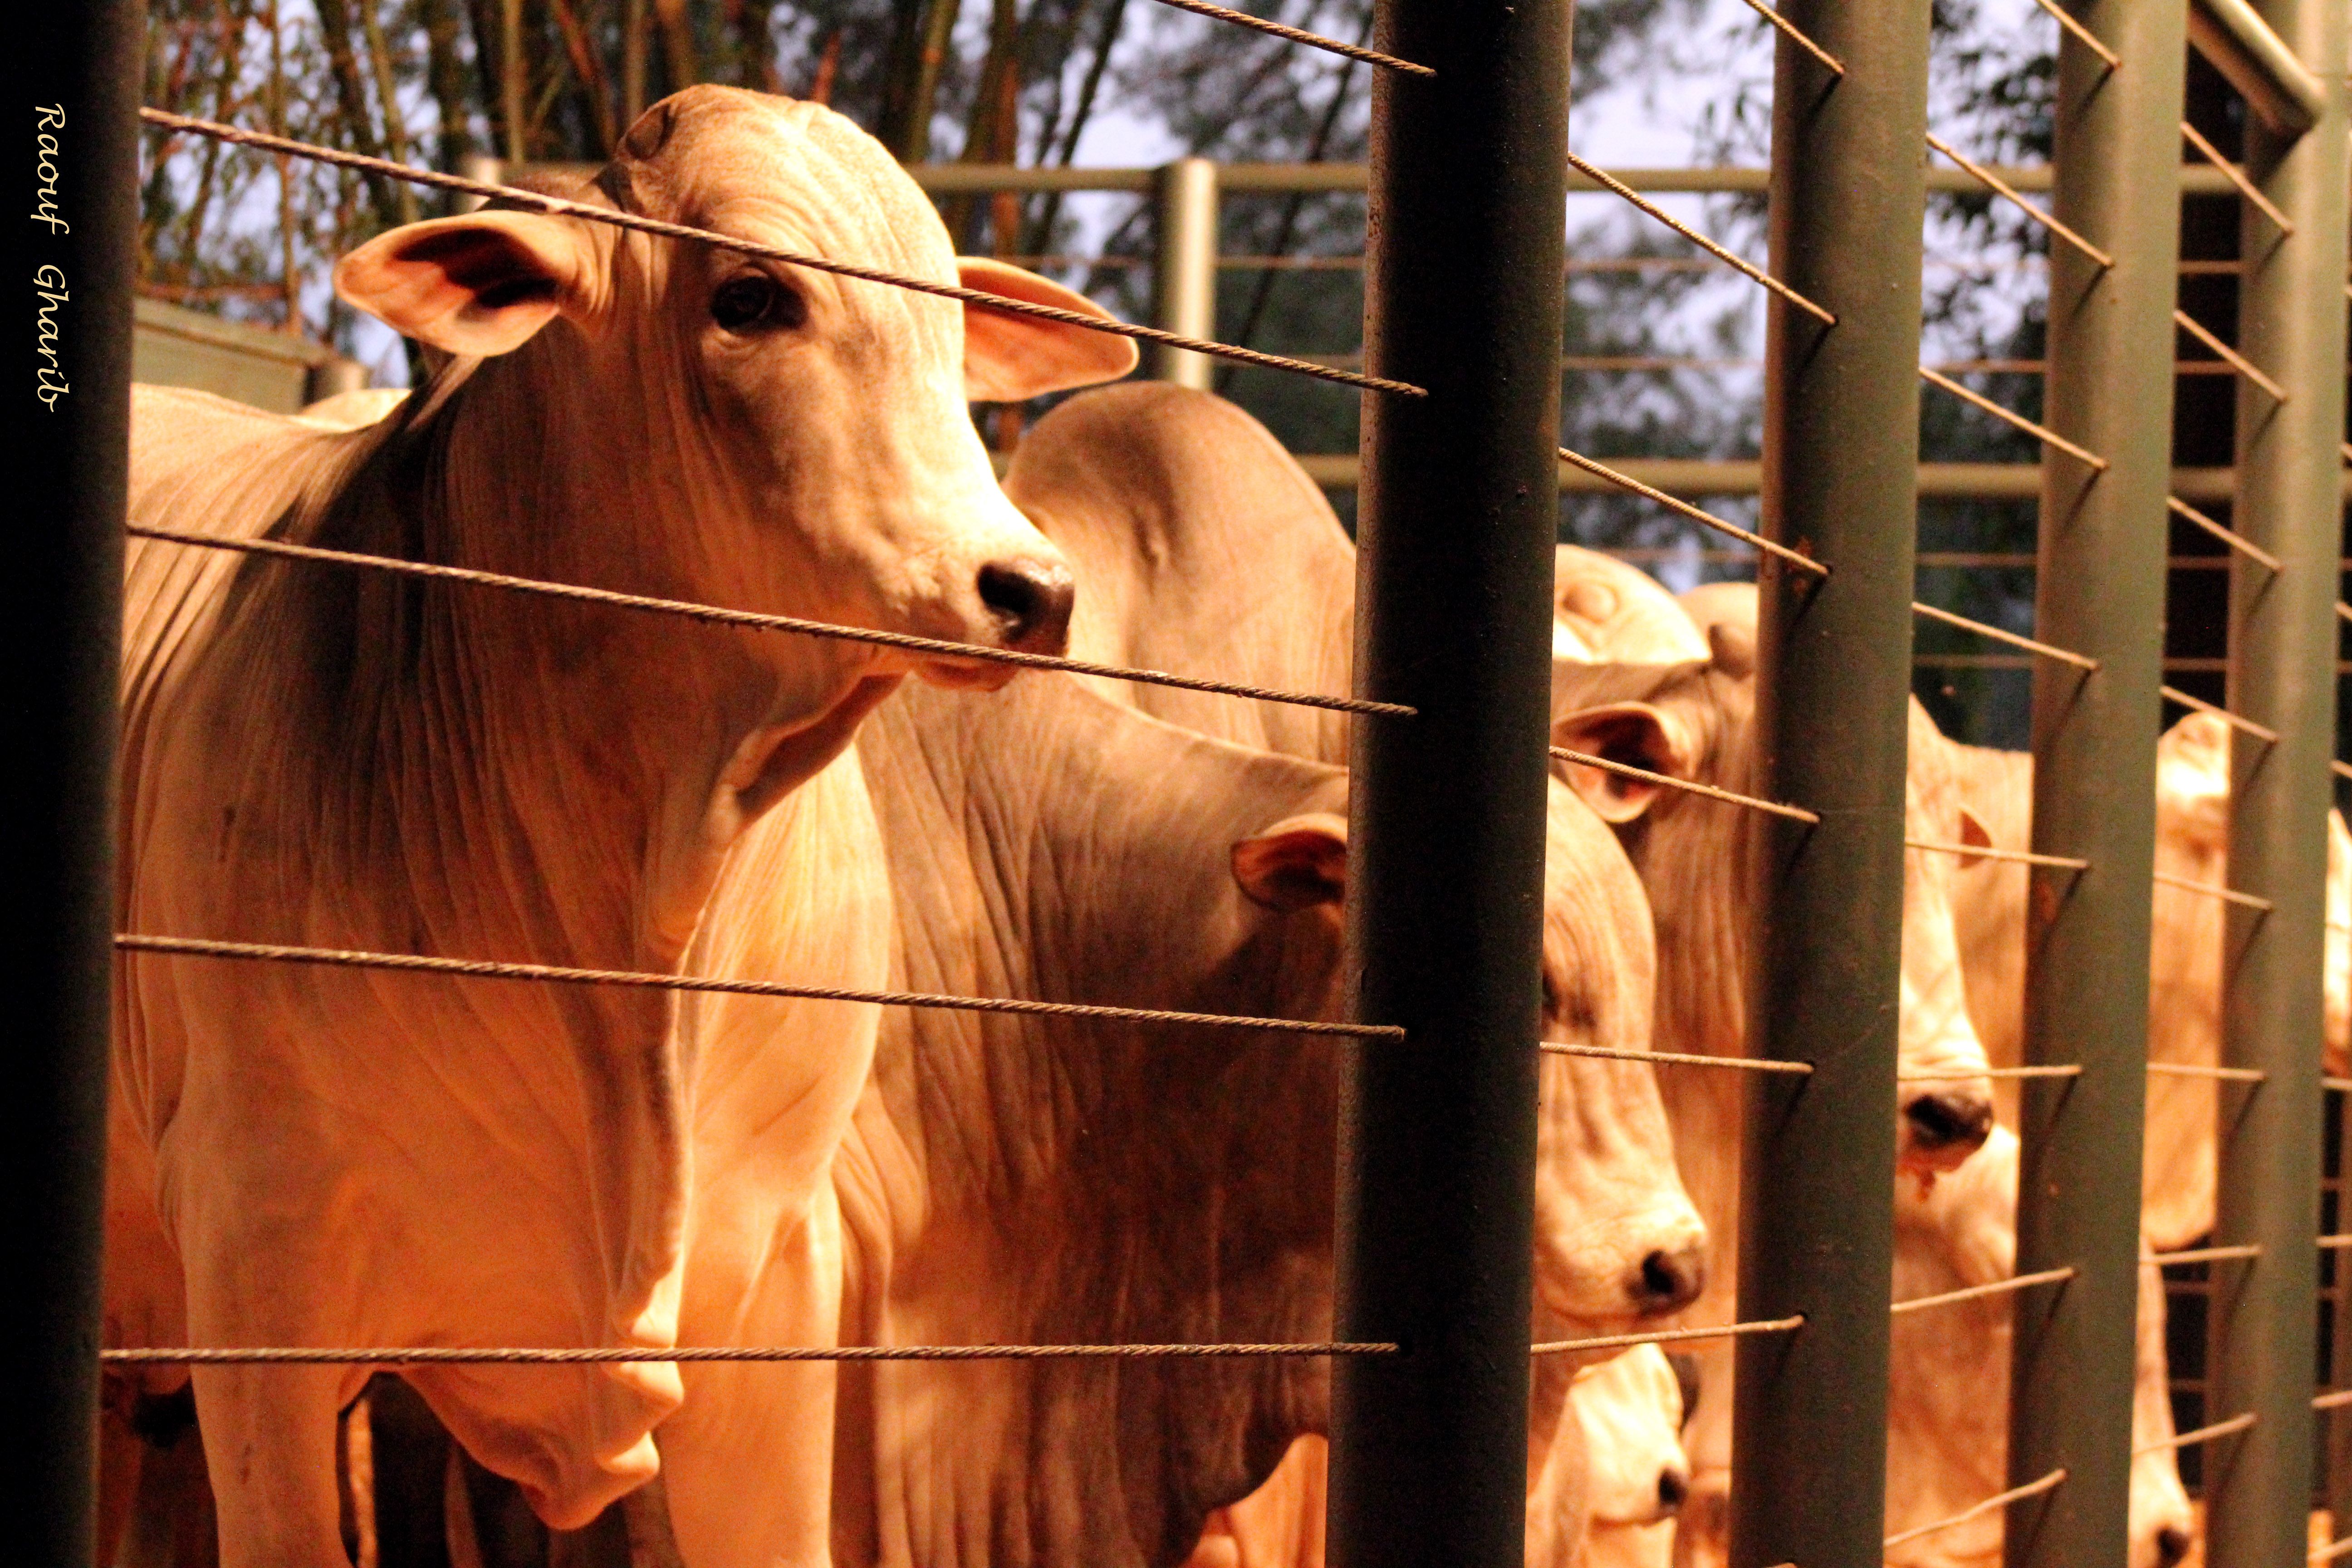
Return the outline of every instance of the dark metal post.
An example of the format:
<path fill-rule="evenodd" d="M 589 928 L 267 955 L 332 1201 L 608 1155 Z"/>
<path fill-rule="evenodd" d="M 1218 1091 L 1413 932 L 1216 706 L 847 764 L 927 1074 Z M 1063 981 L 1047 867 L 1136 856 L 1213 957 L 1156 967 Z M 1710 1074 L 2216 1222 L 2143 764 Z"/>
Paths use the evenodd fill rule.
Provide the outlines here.
<path fill-rule="evenodd" d="M 2326 1488 L 2323 1504 L 2331 1511 L 2336 1538 L 2352 1533 L 2352 1405 L 2331 1407 L 2324 1418 Z M 2352 1392 L 2352 1250 L 2329 1251 L 2336 1291 L 2332 1342 L 2333 1366 L 2328 1390 Z M 2332 1233 L 2352 1233 L 2352 1090 L 2336 1094 L 2337 1163 L 2336 1198 Z"/>
<path fill-rule="evenodd" d="M 2242 381 L 2237 407 L 2237 529 L 2284 561 L 2277 574 L 2232 565 L 2228 706 L 2280 731 L 2275 744 L 2233 738 L 2229 869 L 2235 887 L 2273 901 L 2268 912 L 2231 908 L 2224 952 L 2223 1063 L 2266 1073 L 2261 1084 L 2223 1098 L 2216 1243 L 2261 1247 L 2258 1258 L 2217 1267 L 2212 1294 L 2212 1409 L 2258 1416 L 2243 1439 L 2213 1456 L 2207 1471 L 2208 1561 L 2215 1568 L 2266 1568 L 2302 1558 L 2313 1471 L 2322 1040 L 2326 837 L 2334 746 L 2336 623 L 2343 512 L 2347 185 L 2347 45 L 2352 16 L 2341 0 L 2264 0 L 2260 14 L 2320 81 L 2325 111 L 2303 136 L 2248 124 L 2246 170 L 2295 226 L 2287 235 L 2251 203 L 2242 213 L 2238 347 L 2283 386 L 2284 402 Z"/>
<path fill-rule="evenodd" d="M 17 394 L 11 567 L 5 574 L 8 737 L 5 886 L 24 915 L 7 949 L 10 1095 L 18 1132 L 7 1139 L 0 1184 L 8 1194 L 0 1247 L 20 1285 L 8 1292 L 9 1454 L 0 1465 L 12 1559 L 73 1568 L 92 1561 L 101 1238 L 113 914 L 112 787 L 137 194 L 137 100 L 145 37 L 139 0 L 91 0 L 22 14 L 15 113 L 35 145 L 33 194 L 16 219 L 34 325 L 34 361 Z"/>
<path fill-rule="evenodd" d="M 1435 69 L 1434 80 L 1380 73 L 1375 81 L 1366 347 L 1374 372 L 1428 389 L 1426 397 L 1371 393 L 1366 400 L 1355 670 L 1360 694 L 1418 708 L 1417 717 L 1360 720 L 1354 728 L 1350 936 L 1361 1018 L 1406 1026 L 1410 1038 L 1354 1050 L 1343 1087 L 1339 1175 L 1339 1330 L 1351 1337 L 1402 1343 L 1401 1357 L 1346 1361 L 1336 1369 L 1329 1512 L 1331 1562 L 1341 1568 L 1517 1568 L 1523 1562 L 1532 1208 L 1553 548 L 1557 521 L 1569 0 L 1381 0 L 1378 47 Z"/>
<path fill-rule="evenodd" d="M 2044 422 L 2112 464 L 2103 472 L 2057 450 L 2044 458 L 2037 584 L 2037 636 L 2101 660 L 2093 673 L 2045 660 L 2035 671 L 2033 848 L 2092 863 L 2083 874 L 2038 868 L 2029 902 L 2025 1061 L 2082 1067 L 2079 1077 L 2023 1084 L 2017 1270 L 2075 1269 L 2074 1279 L 2019 1298 L 2013 1347 L 2009 1482 L 2019 1487 L 2063 1468 L 2063 1485 L 2011 1507 L 2004 1546 L 2009 1568 L 2123 1568 L 2127 1552 L 2154 827 L 2174 375 L 2173 347 L 2186 0 L 2087 0 L 2074 15 L 2126 62 L 2114 69 L 2069 35 L 2061 47 L 2054 207 L 2061 218 L 2116 258 L 2109 268 L 2053 239 Z"/>
<path fill-rule="evenodd" d="M 1844 63 L 1842 79 L 1785 37 L 1777 47 L 1770 201 L 1770 268 L 1837 318 L 1829 327 L 1776 298 L 1769 305 L 1762 493 L 1766 531 L 1831 565 L 1825 581 L 1768 561 L 1763 574 L 1757 727 L 1761 792 L 1822 814 L 1817 827 L 1778 822 L 1759 836 L 1749 1031 L 1759 1055 L 1814 1062 L 1810 1077 L 1752 1074 L 1744 1139 L 1738 1312 L 1746 1320 L 1804 1315 L 1801 1331 L 1742 1339 L 1737 1354 L 1731 1557 L 1734 1568 L 1795 1562 L 1811 1568 L 1877 1568 L 1882 1553 L 1907 704 L 1910 687 L 1925 110 L 1929 6 L 1923 1 L 1784 0 L 1780 12 Z"/>

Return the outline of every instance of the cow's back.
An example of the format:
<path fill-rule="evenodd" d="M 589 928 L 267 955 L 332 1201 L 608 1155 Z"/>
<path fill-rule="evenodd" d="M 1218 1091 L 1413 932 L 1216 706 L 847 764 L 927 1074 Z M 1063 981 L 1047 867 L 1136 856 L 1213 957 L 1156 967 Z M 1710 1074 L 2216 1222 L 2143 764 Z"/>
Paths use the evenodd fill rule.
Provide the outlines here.
<path fill-rule="evenodd" d="M 1318 488 L 1266 429 L 1241 409 L 1210 395 L 1157 383 L 1128 383 L 1087 393 L 1063 403 L 1026 437 L 1005 480 L 1007 494 L 1070 559 L 1081 584 L 1071 629 L 1076 657 L 1286 689 L 1344 696 L 1349 689 L 1355 563 L 1353 547 Z M 1105 695 L 1193 731 L 1316 761 L 1346 762 L 1347 723 L 1336 713 L 1162 688 L 1105 682 Z"/>

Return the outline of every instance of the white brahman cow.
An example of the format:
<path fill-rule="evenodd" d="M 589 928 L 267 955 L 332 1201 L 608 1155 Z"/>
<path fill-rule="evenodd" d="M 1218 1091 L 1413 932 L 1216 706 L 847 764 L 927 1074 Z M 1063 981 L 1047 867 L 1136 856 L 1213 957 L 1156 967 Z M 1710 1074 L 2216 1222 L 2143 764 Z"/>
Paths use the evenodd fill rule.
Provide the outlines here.
<path fill-rule="evenodd" d="M 851 1333 L 875 1343 L 1300 1341 L 1329 1334 L 1338 1048 L 1328 1039 L 1183 1026 L 913 1010 L 887 1019 L 874 1076 L 835 1178 L 850 1236 Z M 1336 768 L 1192 734 L 1054 679 L 976 707 L 910 690 L 879 711 L 860 748 L 883 826 L 904 942 L 899 982 L 912 988 L 1302 1018 L 1337 1018 L 1344 1007 L 1339 902 L 1345 889 L 1345 774 Z M 842 1563 L 942 1567 L 1008 1560 L 1105 1568 L 1179 1562 L 1211 1514 L 1264 1482 L 1296 1437 L 1325 1427 L 1328 1369 L 1314 1362 L 1145 1360 L 845 1367 L 835 1552 Z M 1538 1300 L 1578 1331 L 1608 1331 L 1688 1300 L 1700 1228 L 1674 1172 L 1654 1080 L 1640 1064 L 1547 1057 L 1542 1070 L 1535 1269 Z M 1544 1033 L 1619 1048 L 1646 1044 L 1652 983 L 1649 927 L 1631 865 L 1590 810 L 1555 784 L 1546 873 Z"/>
<path fill-rule="evenodd" d="M 1001 685 L 1003 667 L 206 549 L 134 542 L 128 566 L 122 677 L 121 911 L 130 931 L 168 935 L 858 985 L 886 979 L 891 932 L 872 811 L 848 744 L 860 721 L 911 670 L 948 685 Z M 110 1344 L 644 1346 L 828 1332 L 838 1279 L 828 1161 L 864 1078 L 876 1024 L 862 1008 L 141 954 L 120 966 L 106 1331 Z M 396 416 L 355 431 L 265 416 L 194 394 L 142 389 L 133 403 L 132 522 L 368 552 L 1000 647 L 1058 650 L 1072 593 L 1065 564 L 997 490 L 964 406 L 1118 376 L 1134 363 L 1125 340 L 565 216 L 497 207 L 393 230 L 343 259 L 336 281 L 346 300 L 456 358 Z M 821 257 L 1090 310 L 1076 295 L 994 262 L 956 262 L 933 208 L 878 143 L 822 107 L 702 87 L 650 110 L 581 199 Z M 654 1472 L 653 1426 L 708 1390 L 714 1415 L 744 1408 L 730 1383 L 656 1362 L 603 1366 L 415 1369 L 408 1375 L 474 1455 L 517 1481 L 548 1521 L 576 1525 Z M 370 1368 L 217 1365 L 194 1373 L 227 1563 L 338 1562 L 335 1415 Z M 701 1565 L 824 1559 L 826 1379 L 769 1369 L 761 1396 L 805 1408 L 783 1449 L 693 1415 L 674 1423 L 679 1531 Z"/>

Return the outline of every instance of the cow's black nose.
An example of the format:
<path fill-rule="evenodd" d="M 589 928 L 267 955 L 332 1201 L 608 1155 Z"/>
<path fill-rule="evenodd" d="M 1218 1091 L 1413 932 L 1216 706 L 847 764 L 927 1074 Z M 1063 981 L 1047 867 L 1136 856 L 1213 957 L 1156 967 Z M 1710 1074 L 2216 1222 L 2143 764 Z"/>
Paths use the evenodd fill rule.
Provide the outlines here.
<path fill-rule="evenodd" d="M 1914 1142 L 1923 1150 L 1935 1151 L 1958 1146 L 1972 1148 L 1984 1143 L 1993 1121 L 1993 1109 L 1987 1100 L 1963 1093 L 1947 1092 L 1919 1096 L 1906 1104 L 1904 1113 L 1911 1127 Z"/>
<path fill-rule="evenodd" d="M 1687 1497 L 1688 1488 L 1687 1477 L 1681 1470 L 1671 1468 L 1660 1470 L 1657 1484 L 1657 1497 L 1662 1509 L 1670 1513 L 1678 1510 Z"/>
<path fill-rule="evenodd" d="M 1059 655 L 1066 649 L 1068 627 L 1076 594 L 1073 576 L 1061 562 L 1019 558 L 985 563 L 980 570 L 977 585 L 980 597 L 998 624 L 1003 646 L 1019 651 Z"/>
<path fill-rule="evenodd" d="M 1643 1258 L 1634 1292 L 1640 1312 L 1645 1316 L 1659 1316 L 1682 1310 L 1697 1298 L 1705 1284 L 1705 1263 L 1699 1247 L 1688 1246 L 1671 1252 L 1662 1249 L 1653 1250 Z"/>
<path fill-rule="evenodd" d="M 1685 1351 L 1668 1353 L 1667 1359 L 1676 1379 L 1682 1401 L 1682 1426 L 1686 1428 L 1696 1413 L 1702 1390 L 1702 1374 L 1696 1356 Z"/>
<path fill-rule="evenodd" d="M 2168 1525 L 2159 1530 L 2157 1538 L 2158 1559 L 2161 1568 L 2173 1568 L 2187 1557 L 2192 1543 L 2189 1533 L 2177 1526 Z"/>

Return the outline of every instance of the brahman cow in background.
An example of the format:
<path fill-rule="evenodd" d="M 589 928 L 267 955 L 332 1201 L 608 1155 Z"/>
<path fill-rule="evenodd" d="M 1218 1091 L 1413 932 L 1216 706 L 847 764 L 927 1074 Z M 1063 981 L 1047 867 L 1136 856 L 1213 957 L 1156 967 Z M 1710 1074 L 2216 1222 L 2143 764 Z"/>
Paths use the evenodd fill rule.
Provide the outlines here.
<path fill-rule="evenodd" d="M 1892 1342 L 1886 1528 L 1890 1535 L 1951 1518 L 2008 1487 L 2009 1392 L 2014 1297 L 1999 1294 L 1897 1315 Z M 1899 1301 L 1991 1283 L 2014 1274 L 2018 1142 L 2006 1127 L 1996 1129 L 1983 1151 L 1928 1191 L 1906 1190 L 1897 1200 L 1894 1298 Z M 2140 1279 L 2131 1442 L 2137 1452 L 2130 1480 L 2128 1568 L 2173 1568 L 2189 1551 L 2195 1524 L 2172 1450 L 2159 1447 L 2174 1435 L 2166 1353 L 2164 1291 L 2158 1271 L 2150 1266 Z M 1998 1510 L 1889 1549 L 1886 1560 L 1899 1568 L 1993 1568 L 2001 1562 L 2004 1518 Z"/>
<path fill-rule="evenodd" d="M 1563 768 L 1621 832 L 1649 890 L 1660 933 L 1659 1048 L 1730 1057 L 1747 1054 L 1745 972 L 1750 893 L 1746 874 L 1758 818 L 1750 810 L 1589 768 Z M 1677 778 L 1753 795 L 1754 642 L 1752 611 L 1711 624 L 1705 659 L 1674 664 L 1555 663 L 1554 742 Z M 1935 1079 L 1903 1086 L 1896 1134 L 1905 1183 L 1953 1169 L 1982 1142 L 1993 1121 L 1983 1054 L 1967 1018 L 1951 911 L 1949 859 L 1914 850 L 1906 854 L 1898 1068 L 1905 1077 Z M 1730 1070 L 1673 1067 L 1660 1071 L 1679 1163 L 1714 1237 L 1709 1289 L 1691 1316 L 1700 1325 L 1733 1321 L 1740 1132 L 1745 1084 Z M 1695 1346 L 1704 1386 L 1721 1394 L 1703 1401 L 1685 1439 L 1695 1471 L 1683 1528 L 1697 1540 L 1721 1544 L 1730 1458 L 1732 1352 L 1727 1342 Z M 1959 832 L 1957 793 L 1948 770 L 1937 766 L 1934 727 L 1915 701 L 1909 716 L 1915 759 L 1904 806 L 1906 837 L 1948 842 Z M 1562 565 L 1576 569 L 1580 559 L 1563 552 Z"/>
<path fill-rule="evenodd" d="M 218 551 L 134 541 L 127 567 L 121 903 L 130 930 L 169 935 L 852 984 L 885 979 L 890 931 L 872 813 L 847 744 L 863 717 L 912 670 L 946 685 L 1001 685 L 1003 668 Z M 681 1001 L 658 992 L 133 955 L 118 981 L 107 1333 L 119 1345 L 644 1345 L 829 1321 L 826 1159 L 864 1077 L 875 1026 L 870 1008 Z M 135 396 L 130 514 L 133 522 L 358 551 L 1020 649 L 1059 650 L 1072 592 L 1063 562 L 998 492 L 963 405 L 1110 378 L 1134 363 L 1124 340 L 566 217 L 499 208 L 397 228 L 344 258 L 336 279 L 345 300 L 456 358 L 396 418 L 349 432 L 163 390 Z M 845 261 L 1095 310 L 1078 296 L 992 262 L 956 264 L 932 206 L 877 142 L 821 107 L 699 87 L 650 110 L 595 182 L 564 195 Z M 700 1379 L 658 1362 L 593 1368 L 432 1367 L 408 1375 L 464 1443 L 556 1524 L 579 1524 L 655 1470 L 652 1430 Z M 337 1562 L 336 1416 L 369 1368 L 212 1366 L 194 1373 L 228 1564 Z M 824 1553 L 824 1382 L 771 1371 L 772 1396 L 814 1400 L 814 1435 L 778 1458 L 697 1454 L 679 1489 L 681 1531 L 699 1529 L 725 1474 L 727 1517 L 698 1548 L 700 1563 L 815 1562 Z M 725 923 L 704 919 L 714 895 L 740 900 Z"/>
<path fill-rule="evenodd" d="M 913 1010 L 887 1018 L 874 1076 L 835 1174 L 851 1244 L 849 1335 L 873 1343 L 1311 1341 L 1329 1334 L 1339 1047 L 1327 1038 L 1179 1026 Z M 881 817 L 904 940 L 898 983 L 918 989 L 1313 1019 L 1341 1016 L 1346 777 L 1338 768 L 1202 737 L 1113 704 L 1059 679 L 1035 681 L 982 708 L 910 690 L 878 712 L 860 749 Z M 1210 1514 L 1262 1483 L 1297 1436 L 1324 1430 L 1328 1369 L 1310 1361 L 1147 1360 L 862 1364 L 844 1369 L 835 1553 L 842 1564 L 1171 1564 L 1192 1552 Z M 1675 1178 L 1654 1080 L 1640 1064 L 1547 1057 L 1542 1074 L 1535 1269 L 1538 1300 L 1581 1332 L 1607 1331 L 1685 1304 L 1696 1287 L 1697 1219 Z M 1641 889 L 1615 840 L 1581 804 L 1555 784 L 1546 873 L 1545 1035 L 1617 1047 L 1646 1047 L 1654 972 Z"/>
<path fill-rule="evenodd" d="M 1888 1527 L 1890 1533 L 1945 1518 L 2004 1488 L 2011 1306 L 1990 1300 L 1898 1318 L 1890 1372 Z M 1895 1267 L 1898 1299 L 1991 1282 L 2011 1272 L 2015 1244 L 2015 1140 L 1998 1131 L 1986 1150 L 1927 1190 L 1898 1183 Z M 1998 837 L 1984 821 L 1984 791 L 2024 782 L 2030 808 L 2030 773 L 1989 774 L 1986 759 L 2015 757 L 1954 744 L 1919 719 L 1915 702 L 1910 763 L 1915 775 L 1931 770 L 1958 790 L 1961 813 L 1932 841 L 1990 846 Z M 2138 1458 L 2133 1472 L 2131 1560 L 2136 1568 L 2168 1566 L 2187 1549 L 2190 1523 L 2174 1458 L 2169 1452 Z M 2019 1020 L 1995 1021 L 1979 1010 L 1985 870 L 2003 863 L 1949 856 L 1958 868 L 1950 885 L 1954 925 L 1969 1011 L 1991 1061 L 2014 1064 Z M 2172 1431 L 2160 1289 L 2141 1290 L 2135 1442 L 2143 1445 Z M 1923 1565 L 1998 1560 L 2001 1521 L 1990 1518 L 1898 1548 L 1891 1561 Z M 1752 584 L 1717 584 L 1694 590 L 1681 599 L 1696 625 L 1753 626 L 1755 598 Z M 2021 875 L 2015 889 L 2021 931 L 2023 887 Z M 2013 955 L 2021 984 L 2022 941 Z"/>
<path fill-rule="evenodd" d="M 1566 1411 L 1555 1436 L 1529 1447 L 1526 1563 L 1532 1568 L 1664 1568 L 1672 1549 L 1673 1518 L 1688 1483 L 1687 1461 L 1679 1444 L 1686 1397 L 1680 1374 L 1655 1346 L 1644 1345 L 1570 1372 Z M 1324 1568 L 1328 1442 L 1321 1435 L 1297 1438 L 1272 1476 L 1248 1497 L 1213 1512 L 1184 1568 Z M 1539 1386 L 1557 1369 L 1538 1368 Z"/>
<path fill-rule="evenodd" d="M 1590 1523 L 1581 1553 L 1575 1560 L 1589 1568 L 1665 1568 L 1671 1559 L 1677 1516 L 1690 1489 L 1690 1466 L 1680 1435 L 1695 1410 L 1698 1373 L 1689 1357 L 1669 1357 L 1654 1345 L 1643 1345 L 1577 1373 L 1570 1401 L 1584 1432 L 1589 1470 L 1587 1491 Z"/>
<path fill-rule="evenodd" d="M 2220 1065 L 2223 902 L 2213 896 L 2159 882 L 2152 888 L 2148 1053 L 2150 1061 L 2208 1068 Z M 2158 1251 L 2187 1247 L 2211 1230 L 2214 1218 L 2220 1086 L 2207 1078 L 2150 1074 L 2143 1167 L 2143 1226 Z M 2225 724 L 2210 715 L 2189 713 L 2158 740 L 2155 870 L 2206 888 L 2227 886 L 2230 736 Z M 1957 897 L 1970 1008 L 1993 1061 L 2015 1065 L 2022 1051 L 2026 869 L 2012 863 L 1983 860 L 1961 871 Z M 2347 984 L 2352 984 L 2352 861 L 2342 816 L 2330 811 L 2326 856 L 2326 1071 L 2347 1072 Z M 1993 847 L 2025 849 L 2032 839 L 2032 753 L 1957 746 L 1969 805 Z M 2001 1097 L 2005 1119 L 2014 1105 L 2013 1092 Z"/>

